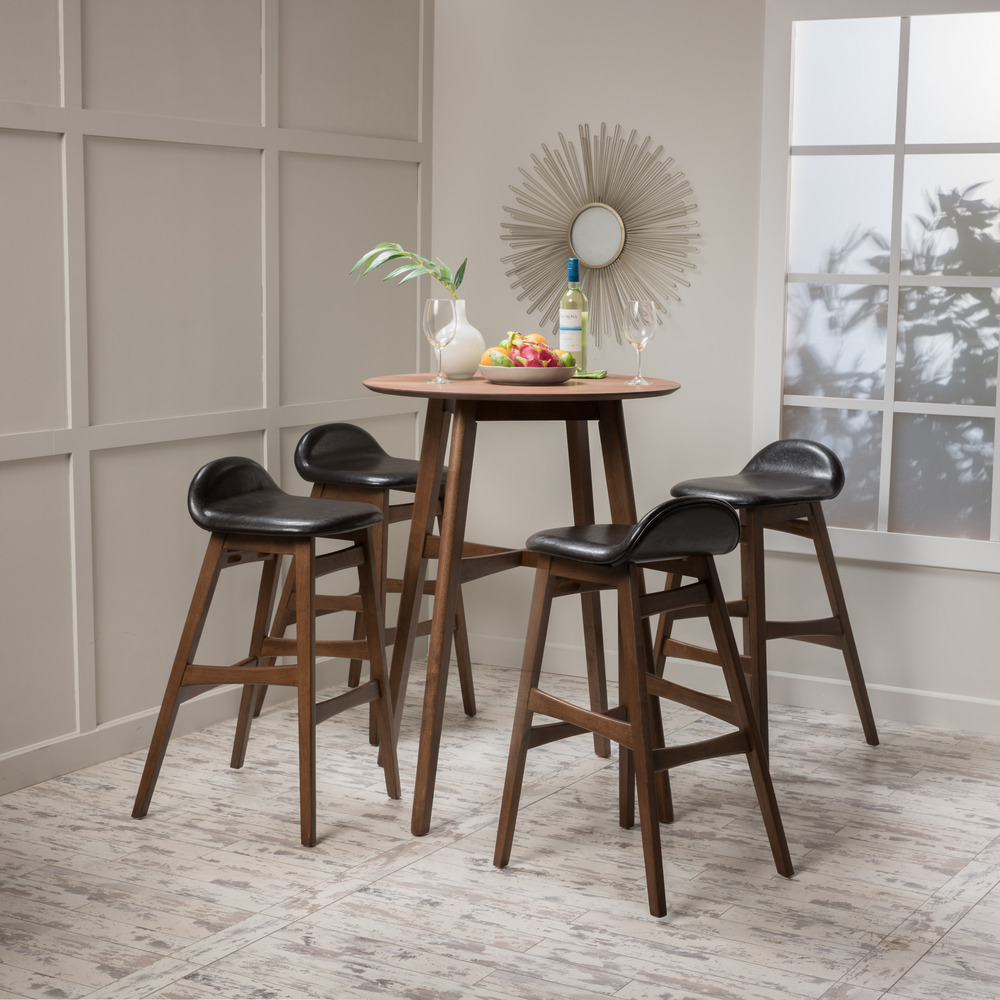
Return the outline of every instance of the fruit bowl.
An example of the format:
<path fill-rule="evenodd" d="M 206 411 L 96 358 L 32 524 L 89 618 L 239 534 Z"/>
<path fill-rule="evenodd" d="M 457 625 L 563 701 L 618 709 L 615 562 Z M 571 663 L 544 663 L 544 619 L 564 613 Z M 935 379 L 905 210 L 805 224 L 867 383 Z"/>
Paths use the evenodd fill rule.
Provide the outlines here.
<path fill-rule="evenodd" d="M 549 385 L 565 382 L 572 378 L 577 370 L 575 366 L 566 367 L 562 366 L 554 367 L 518 367 L 488 366 L 480 365 L 478 370 L 480 375 L 488 381 L 499 384 Z"/>

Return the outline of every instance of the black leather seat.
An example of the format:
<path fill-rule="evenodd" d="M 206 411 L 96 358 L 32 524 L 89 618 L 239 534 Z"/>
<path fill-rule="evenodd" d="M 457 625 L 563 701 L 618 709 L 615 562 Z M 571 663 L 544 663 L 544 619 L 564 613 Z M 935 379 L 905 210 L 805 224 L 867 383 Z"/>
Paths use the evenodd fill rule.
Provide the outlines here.
<path fill-rule="evenodd" d="M 659 821 L 672 821 L 668 769 L 697 760 L 745 753 L 777 870 L 790 877 L 792 866 L 768 768 L 715 567 L 714 556 L 731 551 L 739 543 L 739 516 L 726 502 L 708 499 L 673 499 L 660 504 L 634 525 L 606 524 L 555 528 L 533 534 L 525 544 L 538 557 L 526 644 L 503 794 L 494 861 L 499 868 L 509 863 L 528 749 L 590 731 L 620 743 L 622 753 L 619 823 L 625 828 L 634 825 L 634 794 L 637 786 L 649 909 L 657 917 L 666 913 Z M 558 595 L 608 589 L 616 591 L 619 614 L 619 705 L 604 712 L 575 705 L 540 689 L 539 682 L 551 602 Z M 647 618 L 667 609 L 709 619 L 727 686 L 729 699 L 712 696 L 663 679 L 654 673 Z M 678 702 L 731 724 L 732 731 L 692 743 L 665 747 L 658 700 L 662 698 Z M 655 593 L 644 593 L 643 568 L 694 578 L 691 583 Z M 535 713 L 558 721 L 534 724 Z"/>
<path fill-rule="evenodd" d="M 231 456 L 208 463 L 195 476 L 189 488 L 188 505 L 192 520 L 211 535 L 166 689 L 132 813 L 135 818 L 146 816 L 179 705 L 194 695 L 220 684 L 243 684 L 243 709 L 253 704 L 258 688 L 268 684 L 295 686 L 298 694 L 299 778 L 301 841 L 309 847 L 316 843 L 316 724 L 353 706 L 370 703 L 378 733 L 387 794 L 400 798 L 400 785 L 385 664 L 382 606 L 375 575 L 373 529 L 383 521 L 380 511 L 371 504 L 291 496 L 280 489 L 268 473 L 252 459 Z M 207 665 L 193 662 L 221 570 L 256 561 L 263 564 L 248 657 L 228 665 Z M 315 638 L 313 608 L 315 578 L 319 573 L 351 568 L 357 569 L 365 638 L 359 641 L 320 641 Z M 315 703 L 315 662 L 317 653 L 328 656 L 360 657 L 371 661 L 371 680 L 356 690 Z M 293 557 L 289 575 L 296 583 L 297 638 L 285 640 L 265 636 L 277 589 L 278 572 L 283 554 Z M 241 711 L 231 766 L 243 765 L 249 728 L 249 711 Z M 317 557 L 316 539 L 337 539 L 348 546 Z M 294 657 L 295 663 L 275 666 L 279 656 Z"/>
<path fill-rule="evenodd" d="M 751 695 L 764 740 L 768 743 L 767 682 L 767 641 L 785 637 L 841 649 L 867 743 L 877 745 L 878 736 L 821 504 L 838 496 L 845 483 L 844 469 L 837 455 L 823 444 L 804 439 L 779 440 L 764 447 L 735 475 L 691 479 L 676 484 L 670 492 L 676 497 L 714 499 L 729 503 L 740 511 L 741 537 L 742 597 L 729 605 L 730 615 L 744 619 L 744 645 L 743 666 L 750 680 Z M 822 574 L 831 610 L 831 615 L 807 621 L 777 621 L 766 618 L 764 532 L 766 528 L 790 533 L 811 539 Z M 656 641 L 660 659 L 672 655 L 715 663 L 712 652 L 671 637 L 675 615 L 662 616 Z"/>
<path fill-rule="evenodd" d="M 297 444 L 294 457 L 296 469 L 304 480 L 312 484 L 311 496 L 369 503 L 381 510 L 382 520 L 373 530 L 376 566 L 382 597 L 401 591 L 402 581 L 388 574 L 389 525 L 412 519 L 413 503 L 390 503 L 390 491 L 415 494 L 419 470 L 419 460 L 391 456 L 367 430 L 347 421 L 316 426 L 305 432 Z M 476 708 L 470 651 L 465 623 L 464 607 L 460 596 L 455 626 L 455 649 L 464 709 L 468 716 L 476 715 Z M 345 610 L 355 612 L 355 638 L 361 638 L 363 631 L 356 595 L 322 595 L 317 595 L 317 613 L 321 615 Z M 271 629 L 271 635 L 281 636 L 294 621 L 294 581 L 287 580 Z M 356 659 L 350 663 L 348 684 L 354 688 L 360 681 L 362 663 Z M 395 638 L 395 626 L 386 626 L 385 645 L 393 646 Z M 418 624 L 417 636 L 429 635 L 431 622 L 427 620 Z M 266 690 L 261 689 L 253 711 L 259 715 Z M 425 581 L 424 593 L 434 594 L 434 580 Z"/>
<path fill-rule="evenodd" d="M 342 422 L 317 426 L 305 432 L 298 442 L 295 453 L 295 466 L 302 478 L 311 483 L 367 490 L 395 490 L 409 492 L 415 490 L 419 469 L 419 460 L 394 457 L 388 454 L 369 432 L 354 424 Z"/>

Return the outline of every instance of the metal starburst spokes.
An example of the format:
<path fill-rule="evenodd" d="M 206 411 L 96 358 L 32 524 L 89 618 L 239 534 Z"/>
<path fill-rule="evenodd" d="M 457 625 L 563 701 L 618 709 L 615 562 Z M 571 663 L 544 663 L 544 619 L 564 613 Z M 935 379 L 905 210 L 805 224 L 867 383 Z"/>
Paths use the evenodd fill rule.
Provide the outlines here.
<path fill-rule="evenodd" d="M 581 283 L 589 302 L 589 336 L 596 345 L 609 330 L 620 344 L 622 303 L 630 299 L 653 299 L 661 311 L 667 299 L 679 301 L 678 286 L 690 286 L 683 274 L 695 268 L 697 222 L 687 217 L 697 206 L 686 201 L 693 192 L 682 172 L 672 168 L 673 158 L 662 159 L 663 146 L 653 148 L 649 136 L 640 143 L 635 129 L 625 138 L 620 124 L 610 132 L 604 122 L 593 136 L 588 125 L 579 125 L 580 152 L 559 133 L 559 147 L 555 152 L 543 143 L 541 157 L 532 153 L 533 171 L 518 169 L 524 183 L 512 188 L 518 207 L 503 207 L 513 221 L 502 223 L 502 238 L 515 251 L 501 260 L 511 267 L 505 272 L 520 301 L 530 300 L 529 313 L 540 308 L 542 325 L 557 322 L 559 297 L 565 285 L 567 256 L 574 255 L 570 235 L 575 220 L 585 208 L 596 205 L 610 207 L 620 218 L 625 234 L 620 250 L 606 266 L 588 266 L 581 260 Z"/>

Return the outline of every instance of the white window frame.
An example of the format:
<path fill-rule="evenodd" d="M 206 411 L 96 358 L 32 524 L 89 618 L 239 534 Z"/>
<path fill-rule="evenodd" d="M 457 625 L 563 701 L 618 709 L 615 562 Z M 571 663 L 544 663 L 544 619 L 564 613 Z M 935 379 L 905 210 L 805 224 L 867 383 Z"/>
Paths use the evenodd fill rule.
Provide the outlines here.
<path fill-rule="evenodd" d="M 784 336 L 786 316 L 786 271 L 791 162 L 790 152 L 791 114 L 792 40 L 794 21 L 968 13 L 1000 11 L 999 0 L 766 0 L 763 90 L 758 279 L 755 324 L 755 361 L 753 443 L 756 449 L 779 437 L 783 399 Z M 873 561 L 1000 572 L 1000 541 L 973 540 L 832 527 L 831 532 L 839 556 Z M 768 540 L 770 548 L 781 551 L 805 551 L 802 541 L 783 533 Z M 1000 528 L 1000 513 L 995 500 L 992 520 L 994 536 Z M 985 152 L 1000 152 L 1000 144 L 975 147 Z M 931 412 L 936 408 L 922 405 L 921 412 Z M 854 408 L 865 404 L 865 400 L 852 401 Z M 1000 489 L 994 486 L 994 497 L 1000 496 Z M 994 476 L 1000 476 L 1000 468 L 995 467 Z M 1000 425 L 996 441 L 1000 444 Z"/>

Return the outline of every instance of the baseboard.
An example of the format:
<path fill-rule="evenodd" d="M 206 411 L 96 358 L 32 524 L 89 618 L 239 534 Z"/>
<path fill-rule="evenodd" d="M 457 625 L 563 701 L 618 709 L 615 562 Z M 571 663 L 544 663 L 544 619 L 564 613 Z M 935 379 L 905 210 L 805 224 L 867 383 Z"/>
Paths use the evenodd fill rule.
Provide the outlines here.
<path fill-rule="evenodd" d="M 0 756 L 0 795 L 149 746 L 157 710 L 152 709 L 84 733 L 76 733 Z M 901 688 L 869 683 L 868 690 L 876 720 L 1000 736 L 1000 701 L 940 692 Z M 849 714 L 857 714 L 847 678 L 801 675 L 773 670 L 769 675 L 769 695 L 772 703 Z M 205 693 L 183 704 L 173 730 L 178 736 L 236 717 L 239 690 L 230 688 Z M 477 663 L 519 668 L 523 652 L 523 641 L 507 637 L 477 635 L 470 637 Z M 586 676 L 583 648 L 577 645 L 550 643 L 545 650 L 544 669 L 572 676 Z M 712 693 L 721 693 L 721 678 L 716 668 L 688 661 L 677 661 L 672 667 L 674 679 Z M 347 664 L 324 664 L 318 679 L 320 686 L 343 682 Z M 605 651 L 609 681 L 617 680 L 617 653 Z M 292 692 L 273 689 L 268 698 L 274 701 L 292 697 Z"/>
<path fill-rule="evenodd" d="M 901 688 L 869 682 L 867 686 L 874 715 L 879 720 L 1000 736 L 1000 701 L 944 692 Z M 770 703 L 855 715 L 857 711 L 847 676 L 831 677 L 771 671 L 768 676 Z M 478 662 L 520 667 L 524 641 L 494 636 L 472 636 L 471 640 Z M 671 666 L 673 679 L 712 693 L 722 693 L 721 676 L 716 668 L 691 661 L 674 661 Z M 585 676 L 585 661 L 582 646 L 550 643 L 545 648 L 544 669 L 573 676 Z M 606 650 L 605 655 L 609 679 L 617 679 L 617 653 Z"/>
<path fill-rule="evenodd" d="M 100 726 L 89 732 L 68 734 L 55 740 L 0 755 L 0 795 L 126 754 L 141 750 L 149 745 L 158 712 L 158 707 Z M 210 691 L 185 702 L 179 709 L 172 734 L 177 737 L 237 717 L 240 693 L 238 688 L 228 687 Z M 321 687 L 344 681 L 346 677 L 346 664 L 331 663 L 317 664 L 317 686 Z M 268 693 L 268 705 L 294 697 L 294 688 L 271 688 Z"/>
<path fill-rule="evenodd" d="M 867 688 L 875 720 L 1000 736 L 1000 701 L 944 692 L 902 688 L 868 682 Z M 813 708 L 853 715 L 858 714 L 847 678 L 831 678 L 773 672 L 769 676 L 769 693 L 771 702 L 807 708 Z"/>

